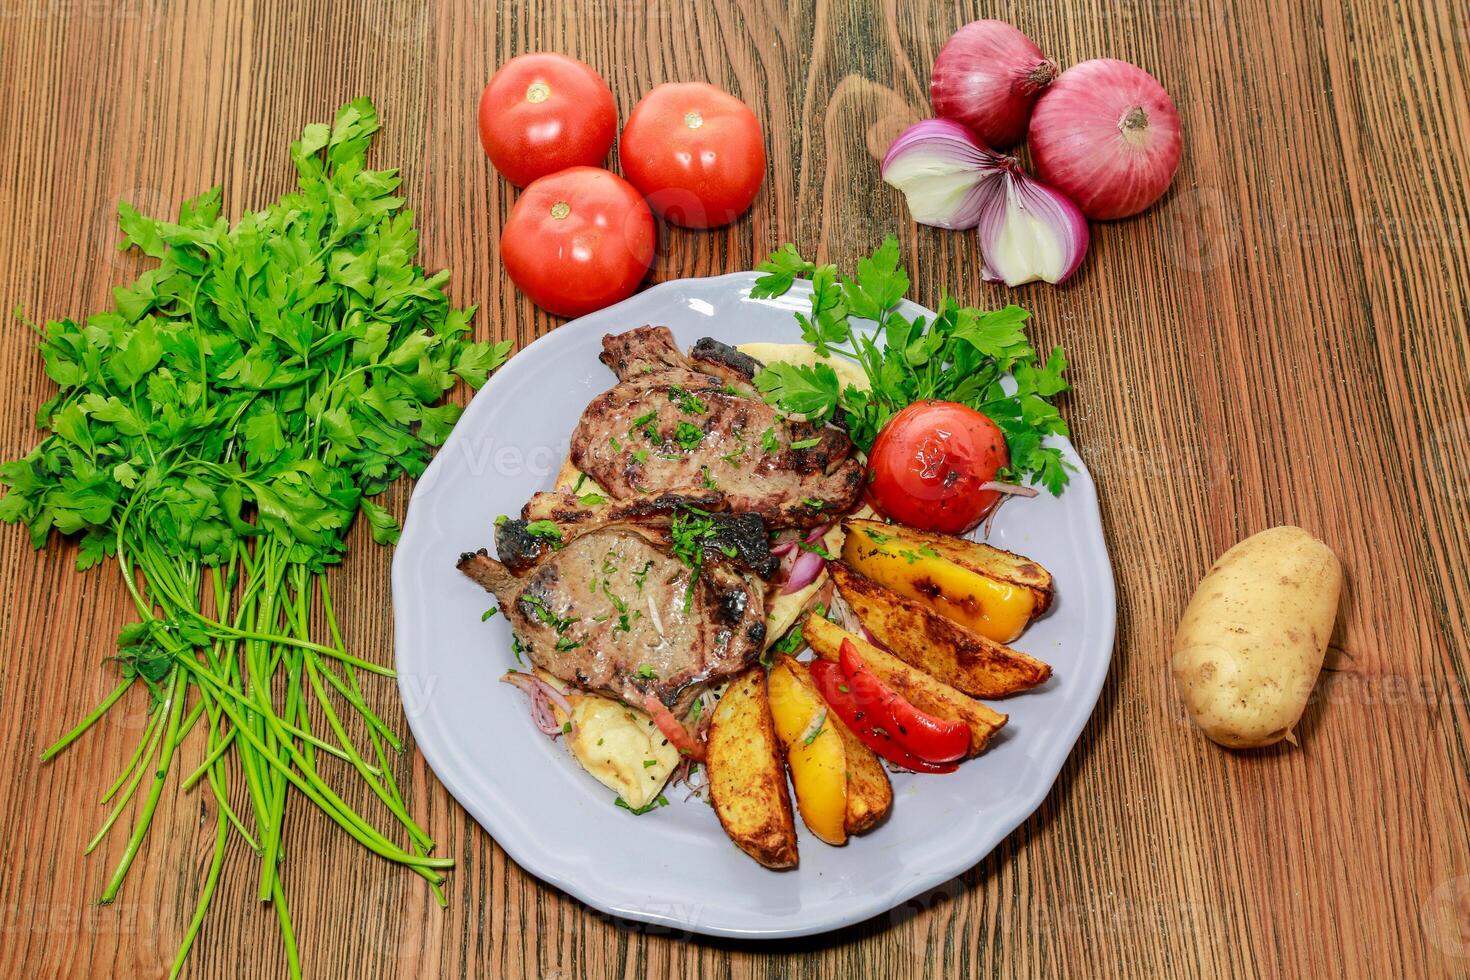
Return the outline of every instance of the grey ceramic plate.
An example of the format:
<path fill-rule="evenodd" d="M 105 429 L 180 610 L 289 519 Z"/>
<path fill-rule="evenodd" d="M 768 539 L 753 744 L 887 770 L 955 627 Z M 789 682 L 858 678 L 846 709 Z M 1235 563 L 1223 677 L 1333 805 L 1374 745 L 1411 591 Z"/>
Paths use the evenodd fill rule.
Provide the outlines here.
<path fill-rule="evenodd" d="M 671 805 L 638 817 L 614 805 L 612 795 L 531 724 L 523 694 L 497 680 L 514 663 L 504 617 L 480 620 L 491 599 L 453 567 L 460 552 L 491 544 L 493 517 L 516 513 L 532 492 L 549 487 L 568 449 L 570 434 L 587 402 L 614 380 L 597 358 L 602 335 L 648 323 L 668 325 L 685 348 L 703 335 L 731 342 L 800 341 L 792 311 L 808 307 L 803 283 L 778 300 L 751 300 L 752 273 L 659 284 L 616 306 L 566 324 L 515 355 L 476 397 L 414 492 L 392 569 L 397 664 L 404 707 L 424 757 L 452 794 L 523 868 L 604 913 L 683 931 L 744 938 L 789 937 L 827 931 L 881 914 L 974 866 L 1041 804 L 1093 709 L 1110 663 L 1115 621 L 1114 586 L 1092 481 L 1069 443 L 1059 443 L 1078 470 L 1063 495 L 1014 501 L 1001 510 L 990 541 L 1038 560 L 1055 574 L 1058 601 L 1017 645 L 1054 665 L 1054 677 L 1041 688 L 1003 703 L 1012 720 L 985 754 L 946 776 L 895 775 L 893 813 L 881 827 L 837 849 L 800 830 L 800 869 L 774 873 L 759 866 L 727 841 L 710 806 L 671 791 Z"/>

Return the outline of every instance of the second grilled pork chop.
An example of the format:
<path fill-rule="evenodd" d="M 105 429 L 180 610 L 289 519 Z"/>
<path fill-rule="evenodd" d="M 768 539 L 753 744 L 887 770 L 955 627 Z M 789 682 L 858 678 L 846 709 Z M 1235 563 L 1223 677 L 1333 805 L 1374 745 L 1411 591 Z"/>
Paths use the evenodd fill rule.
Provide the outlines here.
<path fill-rule="evenodd" d="M 722 494 L 730 510 L 759 514 L 770 528 L 817 526 L 850 509 L 862 488 L 863 469 L 846 434 L 836 428 L 783 419 L 749 385 L 760 362 L 709 338 L 698 342 L 690 356 L 680 351 L 666 327 L 647 326 L 604 337 L 602 360 L 612 368 L 620 382 L 588 404 L 571 439 L 571 462 L 619 501 L 677 489 L 702 486 Z"/>
<path fill-rule="evenodd" d="M 742 668 L 761 652 L 765 636 L 765 583 L 725 562 L 725 554 L 712 550 L 698 575 L 669 551 L 666 527 L 625 523 L 599 526 L 540 556 L 521 578 L 483 551 L 462 555 L 458 568 L 495 595 L 515 634 L 520 648 L 536 665 L 567 682 L 639 705 L 651 693 L 682 718 L 706 686 Z"/>

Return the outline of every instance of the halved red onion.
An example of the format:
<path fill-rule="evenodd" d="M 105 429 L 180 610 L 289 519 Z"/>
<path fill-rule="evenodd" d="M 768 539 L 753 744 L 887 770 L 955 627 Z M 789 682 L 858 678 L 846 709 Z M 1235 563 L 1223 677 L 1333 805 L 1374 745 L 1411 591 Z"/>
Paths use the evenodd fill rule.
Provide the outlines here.
<path fill-rule="evenodd" d="M 976 227 L 980 219 L 980 184 L 989 172 L 989 158 L 995 155 L 961 124 L 945 119 L 928 119 L 912 125 L 897 138 L 886 154 L 881 168 L 882 180 L 904 193 L 912 217 L 919 223 L 949 229 L 965 230 Z"/>
<path fill-rule="evenodd" d="M 796 541 L 786 541 L 775 545 L 770 548 L 770 552 L 773 556 L 780 557 L 784 556 L 790 552 L 796 545 Z"/>
<path fill-rule="evenodd" d="M 883 179 L 903 192 L 916 222 L 952 229 L 978 228 L 983 259 L 982 278 L 1014 286 L 1039 279 L 1053 284 L 1065 281 L 1083 261 L 1091 238 L 1084 214 L 1068 197 L 1028 176 L 1014 158 L 994 152 L 956 122 L 935 119 L 919 122 L 901 134 L 890 149 L 883 164 Z"/>
<path fill-rule="evenodd" d="M 815 528 L 806 536 L 805 541 L 806 545 L 815 545 L 826 535 L 833 525 L 829 523 Z"/>
<path fill-rule="evenodd" d="M 790 594 L 801 590 L 814 582 L 824 569 L 825 563 L 823 556 L 814 552 L 804 551 L 796 559 L 786 583 L 782 589 L 782 594 Z"/>
<path fill-rule="evenodd" d="M 996 154 L 994 178 L 982 184 L 978 234 L 983 259 L 982 279 L 1012 286 L 1038 280 L 1056 284 L 1068 279 L 1083 261 L 1091 238 L 1084 213 L 1066 195 L 1027 176 L 1014 159 Z"/>

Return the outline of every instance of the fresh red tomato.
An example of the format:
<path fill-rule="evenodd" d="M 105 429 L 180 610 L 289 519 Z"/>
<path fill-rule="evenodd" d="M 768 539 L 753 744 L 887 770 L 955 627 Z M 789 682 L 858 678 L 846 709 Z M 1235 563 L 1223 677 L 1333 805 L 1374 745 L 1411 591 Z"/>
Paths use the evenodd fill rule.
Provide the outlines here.
<path fill-rule="evenodd" d="M 875 507 L 894 520 L 920 529 L 956 534 L 970 531 L 994 508 L 1002 494 L 981 487 L 996 479 L 998 472 L 1010 464 L 1004 435 L 991 419 L 968 407 L 954 402 L 926 401 L 912 404 L 895 415 L 879 434 L 870 451 L 868 497 Z"/>
<path fill-rule="evenodd" d="M 654 256 L 657 232 L 652 212 L 634 187 L 609 171 L 588 167 L 574 167 L 532 182 L 517 201 L 501 234 L 500 248 L 503 265 L 513 282 L 537 305 L 560 316 L 579 316 L 605 307 L 632 295 L 646 274 Z"/>
<path fill-rule="evenodd" d="M 620 153 L 623 173 L 648 199 L 655 212 L 673 224 L 693 228 L 708 228 L 730 223 L 751 205 L 765 176 L 766 156 L 761 125 L 749 107 L 728 93 L 706 83 L 670 83 L 655 87 L 636 105 L 623 130 Z"/>
<path fill-rule="evenodd" d="M 478 119 L 481 142 L 494 167 L 513 184 L 523 187 L 538 178 L 575 166 L 601 166 L 616 135 L 617 117 L 612 91 L 594 69 L 578 60 L 557 53 L 533 53 L 515 57 L 498 70 L 484 89 L 479 106 Z"/>

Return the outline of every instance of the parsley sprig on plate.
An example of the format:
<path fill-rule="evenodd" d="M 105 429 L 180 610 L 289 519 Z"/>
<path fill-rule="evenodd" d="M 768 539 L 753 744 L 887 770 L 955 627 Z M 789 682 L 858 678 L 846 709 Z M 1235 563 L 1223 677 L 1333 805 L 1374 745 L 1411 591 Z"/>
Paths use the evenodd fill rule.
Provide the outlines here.
<path fill-rule="evenodd" d="M 1047 434 L 1067 435 L 1070 431 L 1051 399 L 1068 389 L 1065 354 L 1058 346 L 1042 361 L 1024 332 L 1029 312 L 1013 304 L 990 312 L 962 306 L 946 294 L 934 319 L 905 317 L 897 308 L 911 284 L 892 235 L 873 254 L 858 261 L 855 275 L 847 278 L 832 264 L 817 265 L 805 259 L 788 243 L 757 267 L 764 273 L 751 289 L 753 298 L 779 297 L 799 278 L 812 281 L 810 313 L 797 313 L 803 339 L 824 356 L 838 355 L 857 362 L 871 382 L 870 392 L 842 384 L 832 366 L 773 362 L 755 377 L 755 385 L 767 400 L 786 413 L 819 422 L 833 421 L 847 428 L 855 444 L 866 451 L 889 419 L 912 402 L 933 399 L 962 403 L 990 417 L 1005 435 L 1012 465 L 1001 478 L 1039 484 L 1058 494 L 1068 481 L 1068 467 L 1057 448 L 1042 444 Z"/>
<path fill-rule="evenodd" d="M 25 524 L 38 549 L 56 532 L 76 537 L 81 570 L 113 557 L 139 617 L 117 639 L 121 681 L 109 697 L 44 754 L 48 759 L 84 733 L 134 685 L 148 690 L 150 711 L 136 755 L 105 798 L 112 810 L 91 846 L 118 824 L 130 835 L 101 901 L 117 896 L 190 730 L 204 729 L 202 760 L 182 786 L 206 780 L 214 797 L 214 847 L 197 906 L 173 968 L 178 973 L 215 890 L 231 835 L 259 858 L 254 884 L 258 900 L 275 902 L 292 975 L 301 969 L 280 878 L 285 812 L 306 798 L 368 849 L 427 878 L 435 890 L 453 859 L 428 855 L 434 844 L 405 808 L 387 751 L 401 748 L 393 730 L 369 707 L 358 674 L 393 672 L 346 651 L 323 573 L 345 553 L 349 528 L 359 512 L 380 544 L 396 539 L 398 522 L 374 497 L 400 474 L 419 476 L 460 415 L 459 406 L 440 402 L 458 378 L 477 388 L 505 360 L 510 346 L 469 340 L 471 309 L 454 310 L 444 292 L 448 272 L 426 275 L 414 260 L 419 244 L 394 171 L 368 169 L 365 154 L 379 123 L 372 103 L 363 98 L 343 106 L 332 125 L 310 124 L 290 147 L 299 187 L 274 204 L 229 223 L 217 188 L 183 204 L 175 221 L 156 220 L 119 205 L 123 242 L 158 262 L 114 293 L 114 309 L 37 328 L 45 371 L 60 389 L 37 413 L 37 424 L 50 432 L 25 457 L 0 466 L 0 520 Z M 399 826 L 383 831 L 338 796 L 326 779 L 353 769 Z M 133 817 L 118 821 L 141 788 Z"/>

